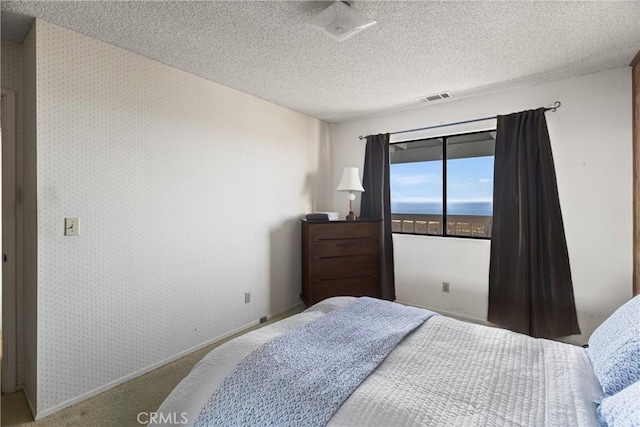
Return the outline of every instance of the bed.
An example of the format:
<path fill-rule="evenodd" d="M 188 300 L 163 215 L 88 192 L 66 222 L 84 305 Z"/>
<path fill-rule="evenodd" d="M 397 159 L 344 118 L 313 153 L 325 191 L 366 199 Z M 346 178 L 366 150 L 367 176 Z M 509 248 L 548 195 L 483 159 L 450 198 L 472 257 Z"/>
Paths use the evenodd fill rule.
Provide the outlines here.
<path fill-rule="evenodd" d="M 544 339 L 535 339 L 505 330 L 467 323 L 443 316 L 430 317 L 406 336 L 346 399 L 329 419 L 328 426 L 416 426 L 420 425 L 437 426 L 596 426 L 608 423 L 614 425 L 640 425 L 640 381 L 640 297 L 636 297 L 612 316 L 613 321 L 594 332 L 590 349 Z M 228 375 L 237 370 L 236 366 L 263 345 L 290 331 L 298 329 L 354 302 L 353 297 L 334 297 L 321 302 L 296 315 L 241 336 L 216 348 L 195 365 L 191 372 L 172 392 L 156 412 L 160 415 L 152 425 L 175 425 L 176 420 L 182 425 L 194 425 L 205 406 Z M 626 367 L 621 381 L 614 372 L 622 365 Z M 596 357 L 588 355 L 590 351 L 599 353 Z M 619 332 L 621 325 L 628 330 Z"/>

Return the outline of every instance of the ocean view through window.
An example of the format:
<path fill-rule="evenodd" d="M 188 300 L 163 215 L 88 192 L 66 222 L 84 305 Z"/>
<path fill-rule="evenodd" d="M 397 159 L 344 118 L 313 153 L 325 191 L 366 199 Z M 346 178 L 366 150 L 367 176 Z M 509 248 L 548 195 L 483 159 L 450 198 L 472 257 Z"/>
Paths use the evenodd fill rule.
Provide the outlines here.
<path fill-rule="evenodd" d="M 390 148 L 390 169 L 392 229 L 395 233 L 484 238 L 490 238 L 492 221 L 493 170 L 495 143 L 495 131 L 479 132 L 400 142 L 392 144 Z"/>

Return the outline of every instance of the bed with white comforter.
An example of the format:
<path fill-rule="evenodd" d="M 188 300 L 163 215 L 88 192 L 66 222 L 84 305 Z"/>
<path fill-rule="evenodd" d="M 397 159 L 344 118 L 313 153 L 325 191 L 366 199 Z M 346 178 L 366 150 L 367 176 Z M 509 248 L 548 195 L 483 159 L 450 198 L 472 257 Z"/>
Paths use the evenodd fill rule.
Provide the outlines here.
<path fill-rule="evenodd" d="M 403 339 L 399 344 L 349 397 L 329 421 L 328 426 L 420 426 L 598 426 L 595 412 L 596 404 L 602 397 L 602 391 L 585 348 L 543 339 L 536 339 L 501 329 L 472 324 L 441 316 L 434 316 Z M 191 426 L 213 392 L 240 361 L 264 343 L 290 330 L 312 321 L 354 300 L 350 296 L 327 299 L 299 314 L 243 335 L 216 348 L 203 358 L 165 400 L 158 412 L 179 419 L 185 416 Z"/>

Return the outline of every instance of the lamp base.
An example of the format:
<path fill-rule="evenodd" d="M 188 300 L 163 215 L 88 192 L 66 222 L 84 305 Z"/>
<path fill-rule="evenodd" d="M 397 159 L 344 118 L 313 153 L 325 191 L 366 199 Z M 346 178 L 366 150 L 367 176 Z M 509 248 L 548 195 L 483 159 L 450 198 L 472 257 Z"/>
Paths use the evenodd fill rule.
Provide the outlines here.
<path fill-rule="evenodd" d="M 353 211 L 350 211 L 348 215 L 346 216 L 346 220 L 349 221 L 353 221 L 357 220 L 357 218 Z"/>

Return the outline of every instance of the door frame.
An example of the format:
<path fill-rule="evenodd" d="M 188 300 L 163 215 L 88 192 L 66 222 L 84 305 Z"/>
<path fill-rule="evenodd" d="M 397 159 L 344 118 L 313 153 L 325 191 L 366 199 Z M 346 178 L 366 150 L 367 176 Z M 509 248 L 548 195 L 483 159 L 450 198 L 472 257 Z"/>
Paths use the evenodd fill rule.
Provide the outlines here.
<path fill-rule="evenodd" d="M 9 89 L 1 88 L 2 128 L 2 255 L 2 312 L 2 376 L 1 387 L 3 393 L 10 393 L 16 390 L 17 374 L 17 356 L 16 269 L 17 252 L 16 247 L 16 124 L 16 92 Z"/>
<path fill-rule="evenodd" d="M 633 122 L 632 126 L 633 140 L 632 156 L 633 158 L 633 287 L 632 291 L 634 296 L 640 294 L 640 49 L 630 64 L 632 68 L 632 100 Z"/>

